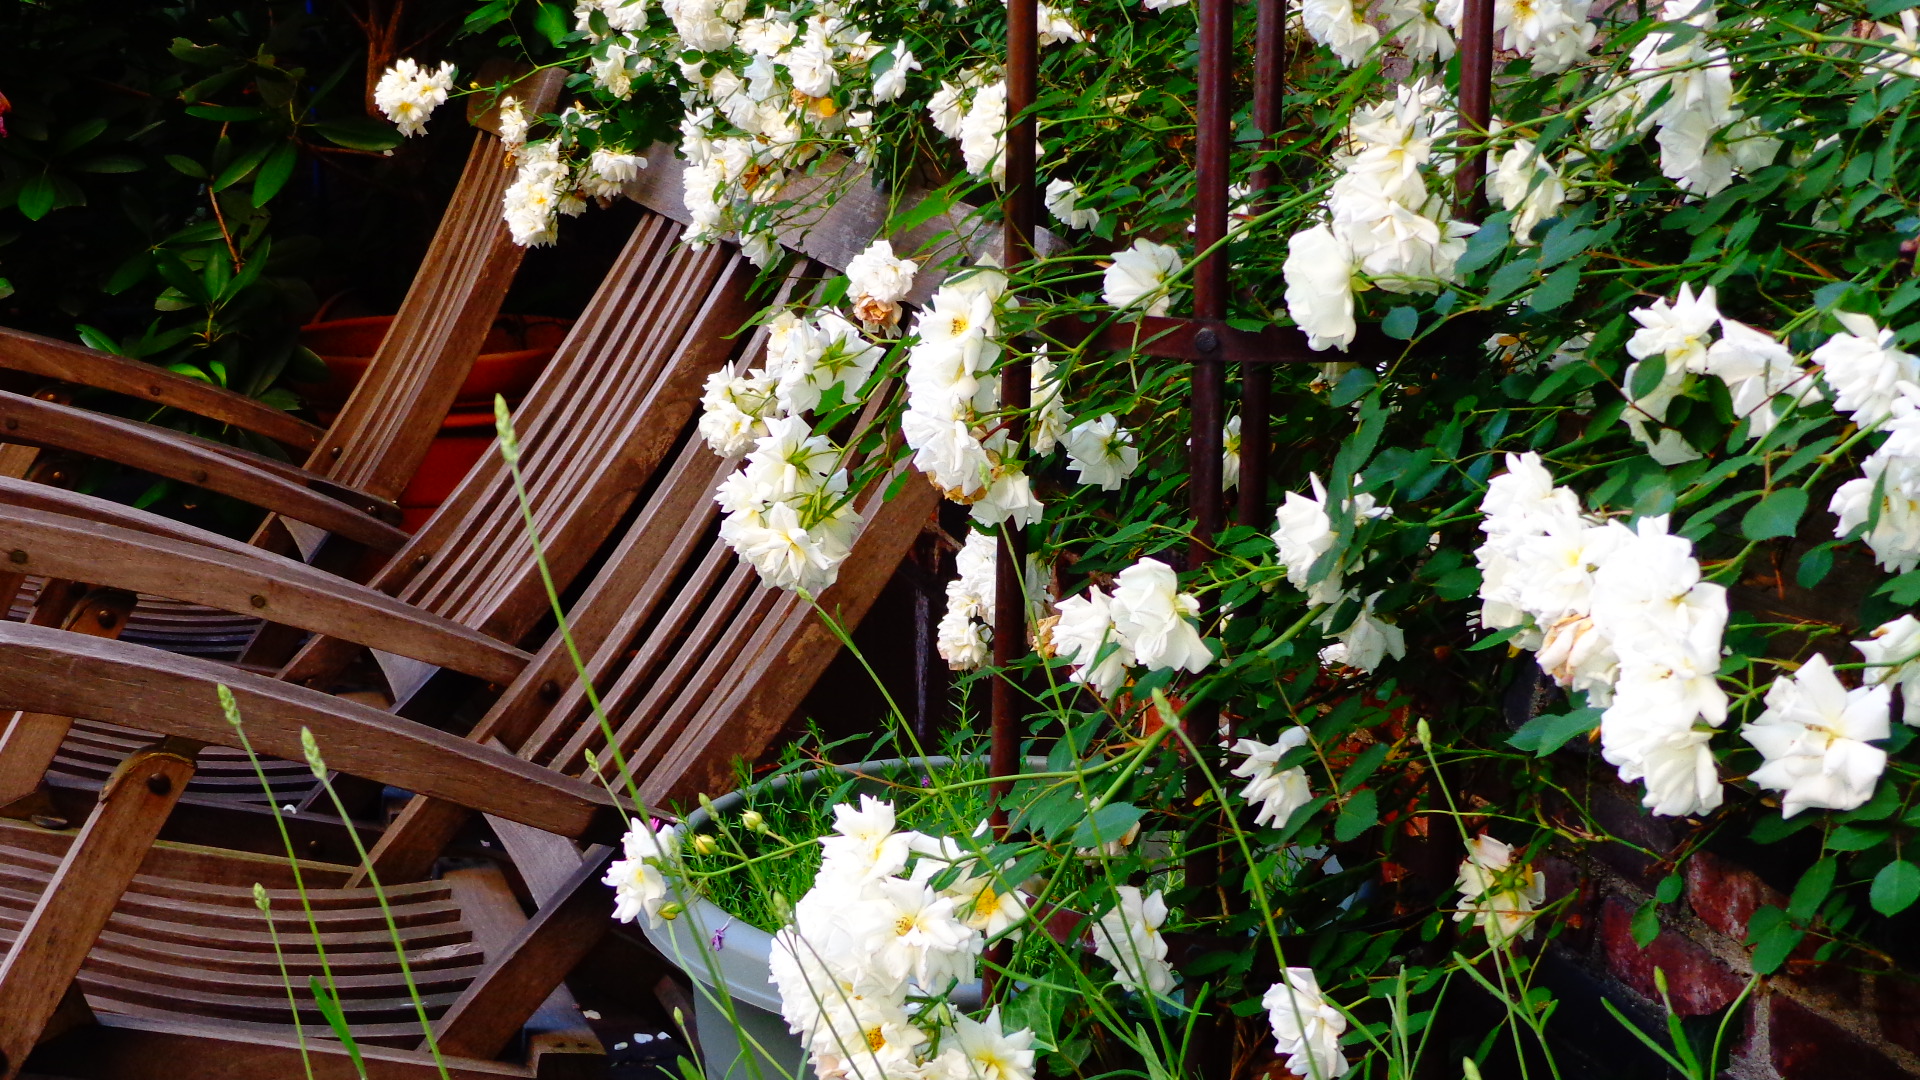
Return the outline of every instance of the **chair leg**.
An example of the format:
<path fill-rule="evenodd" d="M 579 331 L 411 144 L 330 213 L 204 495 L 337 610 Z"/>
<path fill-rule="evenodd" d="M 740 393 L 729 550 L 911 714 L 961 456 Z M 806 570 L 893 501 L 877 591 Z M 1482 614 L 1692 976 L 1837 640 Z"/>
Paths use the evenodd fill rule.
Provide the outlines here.
<path fill-rule="evenodd" d="M 132 880 L 194 770 L 199 744 L 171 738 L 130 755 L 108 782 L 99 801 L 49 881 L 0 968 L 0 1080 L 13 1080 L 62 1007 L 88 954 Z"/>
<path fill-rule="evenodd" d="M 15 712 L 0 735 L 0 816 L 28 816 L 46 801 L 32 798 L 41 791 L 42 783 L 72 725 L 72 719 L 55 715 Z M 132 591 L 104 588 L 65 588 L 69 583 L 49 582 L 41 602 L 56 604 L 60 615 L 55 625 L 67 630 L 96 637 L 119 638 L 138 599 Z M 62 595 L 50 598 L 47 592 L 56 592 Z M 17 806 L 21 808 L 9 813 L 7 808 Z M 36 607 L 36 622 L 41 611 Z"/>
<path fill-rule="evenodd" d="M 613 892 L 598 883 L 614 851 L 611 847 L 597 846 L 588 850 L 579 868 L 552 899 L 539 910 L 491 960 L 434 1026 L 435 1039 L 444 1054 L 488 1060 L 503 1051 L 552 991 L 595 945 L 611 924 Z"/>

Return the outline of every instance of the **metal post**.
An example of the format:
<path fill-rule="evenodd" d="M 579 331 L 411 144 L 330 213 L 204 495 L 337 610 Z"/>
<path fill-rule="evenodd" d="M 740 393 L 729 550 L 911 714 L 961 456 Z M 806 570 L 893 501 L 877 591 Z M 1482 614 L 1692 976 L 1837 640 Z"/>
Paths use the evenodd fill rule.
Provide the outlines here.
<path fill-rule="evenodd" d="M 1006 82 L 1009 123 L 1005 144 L 1004 263 L 1010 273 L 1030 258 L 1038 220 L 1039 194 L 1036 182 L 1036 129 L 1030 112 L 1036 96 L 1038 59 L 1037 0 L 1009 0 Z M 1018 692 L 1006 669 L 1026 651 L 1026 601 L 1022 591 L 1026 544 L 1016 528 L 1006 526 L 997 551 L 993 632 L 993 661 L 1000 670 L 992 685 L 990 767 L 995 776 L 1012 776 L 1019 768 Z M 1026 433 L 1025 411 L 1030 405 L 1030 362 L 1021 358 L 1003 366 L 1001 380 L 1002 406 L 1013 416 L 1009 424 L 1010 446 L 1023 447 Z M 1008 821 L 1000 803 L 1011 790 L 1011 781 L 994 786 L 993 824 L 1003 831 Z"/>
<path fill-rule="evenodd" d="M 1456 211 L 1461 217 L 1476 221 L 1482 217 L 1485 209 L 1483 181 L 1486 169 L 1486 152 L 1481 148 L 1490 130 L 1494 0 L 1466 0 L 1459 51 L 1460 61 L 1460 144 L 1472 152 L 1463 157 L 1456 169 Z"/>
<path fill-rule="evenodd" d="M 1236 520 L 1239 524 L 1260 527 L 1267 524 L 1266 494 L 1270 439 L 1272 372 L 1268 365 L 1244 362 L 1241 366 L 1242 390 L 1240 463 Z M 1253 95 L 1253 120 L 1262 137 L 1262 150 L 1269 153 L 1278 149 L 1277 129 L 1281 126 L 1286 66 L 1284 0 L 1258 0 Z M 1270 210 L 1275 202 L 1274 192 L 1281 180 L 1278 167 L 1264 163 L 1256 173 L 1254 186 L 1258 194 L 1254 206 L 1255 214 Z"/>
<path fill-rule="evenodd" d="M 1226 236 L 1228 222 L 1229 159 L 1232 137 L 1232 111 L 1229 99 L 1233 32 L 1233 0 L 1198 0 L 1199 44 L 1195 219 L 1196 253 L 1207 251 Z M 1192 369 L 1189 480 L 1194 526 L 1189 545 L 1188 567 L 1203 566 L 1214 554 L 1213 542 L 1224 523 L 1221 444 L 1225 393 L 1225 366 L 1217 333 L 1205 326 L 1194 337 L 1201 354 Z M 1229 259 L 1223 249 L 1199 260 L 1194 269 L 1194 316 L 1200 320 L 1223 320 L 1227 311 Z M 1188 735 L 1200 751 L 1210 751 L 1218 740 L 1218 706 L 1209 702 L 1190 702 L 1182 719 Z M 1209 850 L 1189 855 L 1186 867 L 1187 885 L 1207 889 L 1218 878 L 1218 854 Z M 1198 798 L 1206 789 L 1205 775 L 1197 761 L 1188 781 L 1190 798 Z M 1209 848 L 1214 829 L 1204 827 L 1195 830 L 1195 846 Z"/>

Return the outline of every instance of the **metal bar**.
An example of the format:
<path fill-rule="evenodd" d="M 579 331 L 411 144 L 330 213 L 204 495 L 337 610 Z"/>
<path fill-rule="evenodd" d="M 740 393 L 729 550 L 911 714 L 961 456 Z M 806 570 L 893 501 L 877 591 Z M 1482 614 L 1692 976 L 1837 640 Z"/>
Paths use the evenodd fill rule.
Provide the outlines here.
<path fill-rule="evenodd" d="M 1240 466 L 1237 493 L 1236 522 L 1243 525 L 1263 526 L 1267 519 L 1266 493 L 1270 442 L 1272 371 L 1255 361 L 1239 359 L 1242 385 Z M 1277 132 L 1283 122 L 1284 80 L 1287 65 L 1284 0 L 1257 0 L 1252 119 L 1262 138 L 1262 150 L 1270 154 L 1279 148 Z M 1263 162 L 1255 177 L 1255 214 L 1272 208 L 1281 176 L 1277 165 Z"/>
<path fill-rule="evenodd" d="M 1195 221 L 1196 252 L 1205 252 L 1226 237 L 1233 109 L 1229 100 L 1233 37 L 1233 0 L 1198 0 L 1199 41 Z M 1194 362 L 1190 395 L 1189 480 L 1194 526 L 1189 545 L 1188 567 L 1198 568 L 1214 555 L 1214 540 L 1224 524 L 1221 445 L 1225 395 L 1225 359 L 1220 336 L 1210 327 L 1203 327 L 1192 336 L 1200 355 Z M 1224 248 L 1200 259 L 1194 271 L 1194 314 L 1198 320 L 1223 321 L 1227 312 L 1229 260 Z M 1206 891 L 1219 878 L 1218 854 L 1212 850 L 1213 824 L 1204 822 L 1194 832 L 1194 849 L 1186 859 L 1186 884 Z M 1180 721 L 1197 748 L 1210 749 L 1218 742 L 1218 706 L 1212 703 L 1190 701 Z M 1196 799 L 1207 789 L 1206 775 L 1197 759 L 1187 778 L 1189 796 Z"/>
<path fill-rule="evenodd" d="M 1456 212 L 1464 219 L 1479 221 L 1485 209 L 1484 180 L 1486 169 L 1486 152 L 1481 147 L 1489 132 L 1491 120 L 1491 83 L 1492 77 L 1494 0 L 1466 0 L 1459 51 L 1460 63 L 1460 144 L 1471 151 L 1460 162 L 1456 170 Z"/>
<path fill-rule="evenodd" d="M 1009 0 L 1006 82 L 1009 123 L 1005 144 L 1004 259 L 1010 273 L 1031 258 L 1039 211 L 1039 194 L 1035 175 L 1037 151 L 1035 121 L 1031 113 L 1037 90 L 1038 58 L 1037 0 Z M 992 683 L 990 768 L 995 776 L 1012 776 L 1019 770 L 1018 691 L 1007 670 L 1026 650 L 1026 602 L 1023 595 L 1024 537 L 1010 526 L 1003 529 L 997 550 L 993 631 L 993 660 L 1000 671 Z M 1025 439 L 1025 412 L 1030 406 L 1030 361 L 1018 358 L 1002 367 L 1001 404 L 1010 416 L 1010 445 L 1021 448 Z M 1011 781 L 993 786 L 995 799 L 991 819 L 997 830 L 1004 831 L 1008 820 L 1001 802 L 1011 791 Z"/>

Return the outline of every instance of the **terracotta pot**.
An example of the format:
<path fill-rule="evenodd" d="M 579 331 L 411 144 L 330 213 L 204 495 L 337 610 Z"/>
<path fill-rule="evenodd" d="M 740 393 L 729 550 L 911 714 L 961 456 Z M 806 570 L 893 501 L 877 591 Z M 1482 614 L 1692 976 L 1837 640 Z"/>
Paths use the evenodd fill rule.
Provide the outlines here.
<path fill-rule="evenodd" d="M 402 527 L 410 532 L 424 523 L 486 452 L 494 436 L 493 402 L 496 394 L 517 405 L 566 336 L 572 321 L 555 317 L 506 315 L 498 317 L 415 477 L 399 500 L 403 513 Z M 300 340 L 326 363 L 330 376 L 327 382 L 296 387 L 323 422 L 330 423 L 366 370 L 395 318 L 385 315 L 320 321 L 303 326 Z"/>

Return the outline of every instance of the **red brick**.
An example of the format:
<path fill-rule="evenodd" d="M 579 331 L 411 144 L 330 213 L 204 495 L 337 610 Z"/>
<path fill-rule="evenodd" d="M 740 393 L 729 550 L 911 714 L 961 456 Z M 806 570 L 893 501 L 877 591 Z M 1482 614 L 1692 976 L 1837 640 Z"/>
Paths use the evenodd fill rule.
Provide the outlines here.
<path fill-rule="evenodd" d="M 1648 999 L 1659 1001 L 1654 975 L 1656 968 L 1664 973 L 1672 1006 L 1682 1016 L 1704 1015 L 1720 1010 L 1738 996 L 1746 981 L 1705 948 L 1670 929 L 1664 929 L 1646 949 L 1639 948 L 1630 931 L 1635 907 L 1617 896 L 1607 901 L 1602 916 L 1601 935 L 1609 969 L 1617 978 Z"/>
<path fill-rule="evenodd" d="M 1850 1080 L 1904 1080 L 1909 1074 L 1868 1041 L 1793 1000 L 1776 996 L 1770 1000 L 1769 1039 L 1773 1063 L 1783 1080 L 1832 1080 L 1838 1076 Z"/>
<path fill-rule="evenodd" d="M 1697 915 L 1716 931 L 1738 940 L 1745 940 L 1748 919 L 1758 908 L 1769 905 L 1784 907 L 1787 898 L 1746 869 L 1706 852 L 1697 852 L 1686 861 L 1686 897 Z"/>
<path fill-rule="evenodd" d="M 1904 975 L 1890 974 L 1877 978 L 1875 987 L 1877 1011 L 1881 1034 L 1890 1041 L 1912 1052 L 1920 1053 L 1920 986 Z"/>

